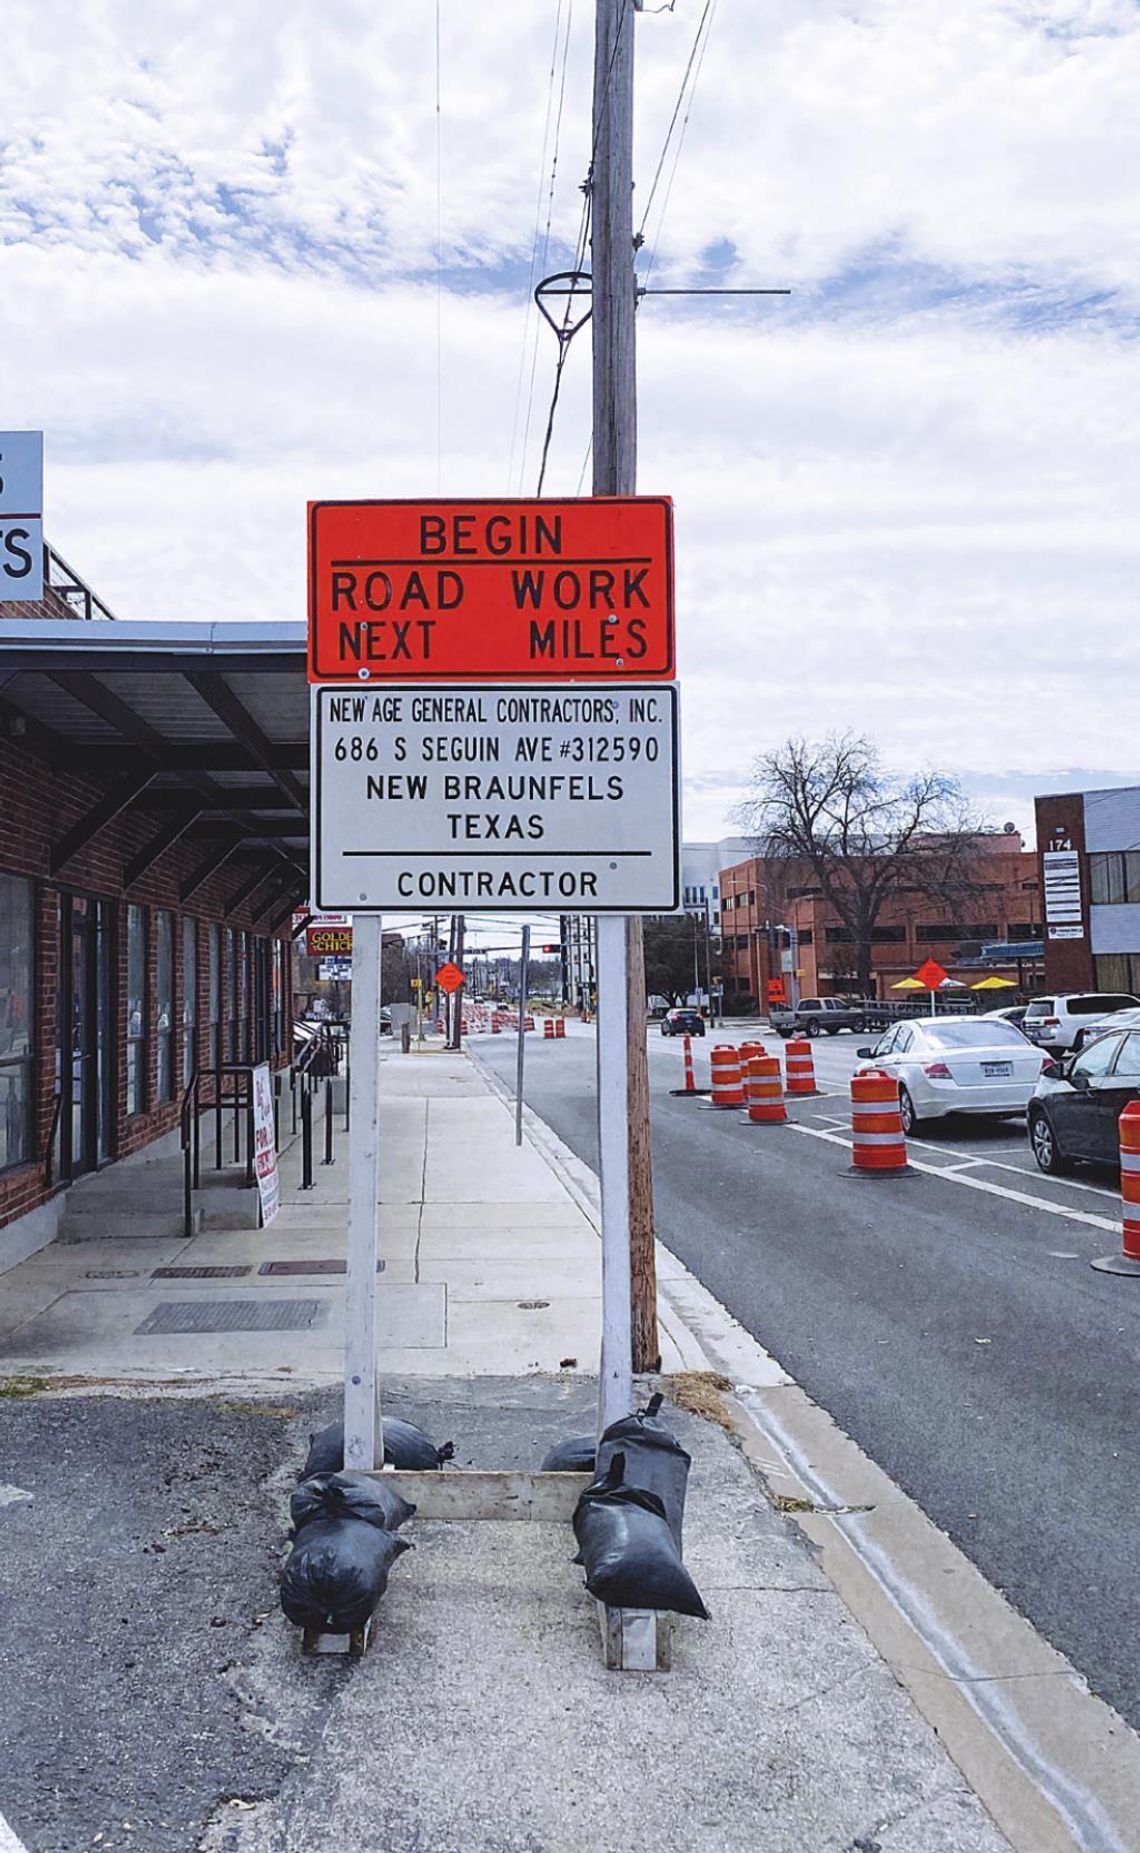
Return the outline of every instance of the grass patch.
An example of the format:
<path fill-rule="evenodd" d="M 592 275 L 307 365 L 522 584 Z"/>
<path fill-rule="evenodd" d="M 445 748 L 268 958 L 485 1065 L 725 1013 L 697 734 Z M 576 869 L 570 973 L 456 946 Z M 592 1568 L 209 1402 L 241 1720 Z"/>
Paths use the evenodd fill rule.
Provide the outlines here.
<path fill-rule="evenodd" d="M 32 1397 L 43 1393 L 51 1387 L 49 1378 L 42 1376 L 16 1376 L 0 1380 L 0 1398 L 17 1399 Z"/>
<path fill-rule="evenodd" d="M 770 1495 L 773 1504 L 777 1510 L 783 1513 L 795 1513 L 810 1512 L 816 1509 L 812 1501 L 805 1497 L 781 1495 Z"/>
<path fill-rule="evenodd" d="M 660 1380 L 661 1387 L 668 1400 L 696 1415 L 717 1424 L 729 1432 L 734 1432 L 735 1424 L 724 1398 L 724 1392 L 733 1389 L 732 1380 L 720 1373 L 709 1371 L 685 1371 L 663 1375 Z"/>

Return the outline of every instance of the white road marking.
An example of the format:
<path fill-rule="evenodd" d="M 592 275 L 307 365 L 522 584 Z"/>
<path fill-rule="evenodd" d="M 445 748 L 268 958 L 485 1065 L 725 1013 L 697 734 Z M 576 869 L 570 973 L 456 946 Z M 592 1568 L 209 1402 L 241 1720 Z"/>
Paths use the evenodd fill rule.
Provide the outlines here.
<path fill-rule="evenodd" d="M 919 1139 L 910 1139 L 907 1144 L 940 1153 L 944 1152 L 953 1157 L 969 1158 L 972 1163 L 982 1164 L 1021 1176 L 1044 1177 L 1044 1173 L 1014 1164 L 1010 1164 L 982 1155 L 971 1155 L 954 1148 Z M 1051 1181 L 1059 1183 L 1065 1188 L 1101 1195 L 1113 1201 L 1118 1199 L 1118 1193 L 1103 1187 L 1068 1179 Z"/>
<path fill-rule="evenodd" d="M 0 1507 L 33 1500 L 34 1496 L 31 1492 L 11 1484 L 0 1483 Z"/>
<path fill-rule="evenodd" d="M 1024 1192 L 1014 1190 L 1001 1184 L 965 1174 L 961 1171 L 926 1164 L 912 1158 L 909 1162 L 913 1169 L 928 1175 L 945 1178 L 952 1183 L 1004 1198 L 1039 1211 L 1097 1228 L 1119 1236 L 1121 1227 L 1120 1221 L 1070 1208 Z M 851 1141 L 836 1134 L 795 1122 L 793 1129 L 851 1150 Z"/>

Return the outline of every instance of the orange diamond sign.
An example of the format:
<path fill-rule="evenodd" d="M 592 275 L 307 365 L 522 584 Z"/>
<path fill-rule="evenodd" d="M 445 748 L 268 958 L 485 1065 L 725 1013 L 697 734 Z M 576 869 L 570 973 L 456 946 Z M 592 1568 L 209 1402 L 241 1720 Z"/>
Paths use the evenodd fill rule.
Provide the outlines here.
<path fill-rule="evenodd" d="M 938 989 L 944 982 L 949 974 L 934 959 L 928 959 L 918 970 L 915 975 L 916 979 L 928 990 Z"/>
<path fill-rule="evenodd" d="M 449 961 L 440 968 L 435 975 L 435 982 L 438 988 L 451 995 L 462 987 L 465 982 L 465 975 L 457 965 Z"/>

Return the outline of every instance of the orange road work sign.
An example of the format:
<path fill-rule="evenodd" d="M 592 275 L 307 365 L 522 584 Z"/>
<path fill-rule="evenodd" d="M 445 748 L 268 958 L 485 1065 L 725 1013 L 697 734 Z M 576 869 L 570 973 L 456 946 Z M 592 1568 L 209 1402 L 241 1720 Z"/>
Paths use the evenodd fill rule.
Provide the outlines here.
<path fill-rule="evenodd" d="M 435 983 L 442 990 L 450 995 L 462 987 L 465 982 L 465 973 L 454 963 L 449 961 L 440 968 L 435 975 Z"/>
<path fill-rule="evenodd" d="M 309 504 L 309 680 L 315 682 L 386 680 L 499 680 L 607 681 L 671 679 L 675 673 L 672 503 L 662 496 L 555 500 L 314 502 Z"/>
<path fill-rule="evenodd" d="M 948 975 L 942 966 L 936 960 L 928 959 L 916 972 L 915 977 L 922 986 L 930 990 L 936 989 L 943 984 Z"/>

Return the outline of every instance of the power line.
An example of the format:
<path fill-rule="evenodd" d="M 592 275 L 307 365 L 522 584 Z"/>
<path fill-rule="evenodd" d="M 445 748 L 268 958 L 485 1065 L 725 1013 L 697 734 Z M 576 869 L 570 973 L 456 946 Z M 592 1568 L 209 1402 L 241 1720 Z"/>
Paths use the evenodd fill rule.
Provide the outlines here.
<path fill-rule="evenodd" d="M 568 51 L 573 12 L 573 0 L 568 0 L 566 12 L 566 24 L 562 42 L 561 69 L 547 200 L 547 215 L 543 238 L 541 269 L 545 271 L 550 244 L 560 142 L 560 136 L 567 75 Z M 525 468 L 533 406 L 540 329 L 536 324 L 532 353 L 526 412 L 520 458 L 519 485 L 521 490 Z"/>
<path fill-rule="evenodd" d="M 563 0 L 558 0 L 551 55 L 535 211 L 534 226 L 526 297 L 523 334 L 519 359 L 508 471 L 508 483 L 513 482 L 515 474 L 514 466 L 531 318 L 533 304 L 532 300 L 538 266 L 538 254 L 541 229 L 541 214 L 552 111 L 559 39 L 561 30 Z"/>
<path fill-rule="evenodd" d="M 435 0 L 435 85 L 436 149 L 436 357 L 437 379 L 437 495 L 442 493 L 443 410 L 443 284 L 442 261 L 442 146 L 441 123 L 441 0 Z"/>
<path fill-rule="evenodd" d="M 684 146 L 684 136 L 690 125 L 691 111 L 703 69 L 704 61 L 716 17 L 717 0 L 704 0 L 704 10 L 699 21 L 687 65 L 684 70 L 677 97 L 677 101 L 665 138 L 665 144 L 654 175 L 645 212 L 638 237 L 645 233 L 654 194 L 658 186 L 669 144 L 673 136 L 673 127 L 677 121 L 677 113 L 688 84 L 688 96 L 677 139 L 677 151 L 673 157 L 673 166 L 669 171 L 669 181 L 665 187 L 665 196 L 652 242 L 652 249 L 649 253 L 649 262 L 645 268 L 645 279 L 650 277 L 665 220 L 665 214 L 669 209 L 669 199 L 673 193 L 673 183 L 677 178 L 677 170 L 680 163 L 680 151 Z"/>
<path fill-rule="evenodd" d="M 705 0 L 705 4 L 681 82 L 677 97 L 653 178 L 639 230 L 639 236 L 643 236 L 663 169 L 675 126 L 678 118 L 703 31 L 711 10 L 712 0 Z"/>

